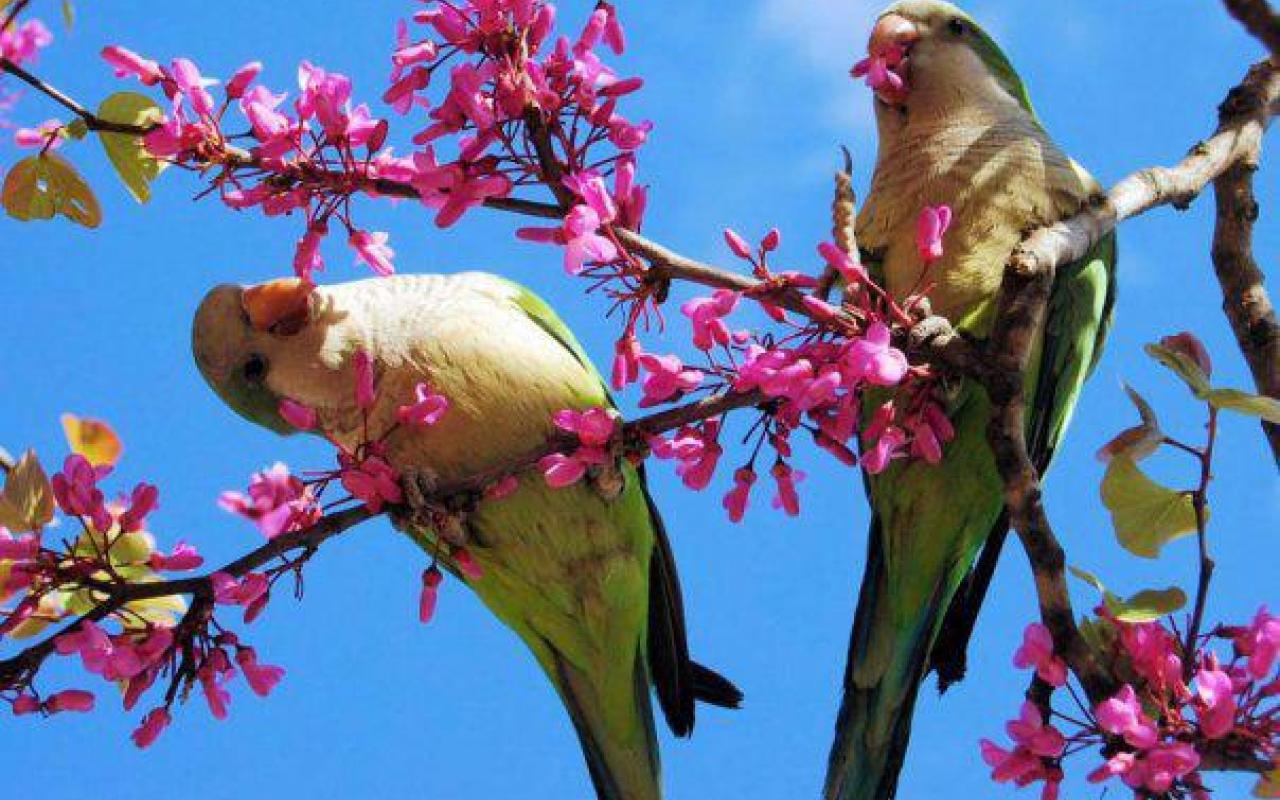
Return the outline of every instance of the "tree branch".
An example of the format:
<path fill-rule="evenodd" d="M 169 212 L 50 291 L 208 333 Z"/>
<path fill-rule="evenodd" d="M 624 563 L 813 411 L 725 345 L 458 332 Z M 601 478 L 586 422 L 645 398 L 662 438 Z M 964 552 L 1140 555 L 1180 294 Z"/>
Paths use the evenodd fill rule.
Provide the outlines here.
<path fill-rule="evenodd" d="M 1280 15 L 1272 9 L 1268 0 L 1223 0 L 1228 12 L 1234 17 L 1256 38 L 1268 49 L 1274 58 L 1280 60 Z"/>
<path fill-rule="evenodd" d="M 189 595 L 206 602 L 213 598 L 212 574 L 219 572 L 239 578 L 293 551 L 314 551 L 327 541 L 376 515 L 362 505 L 329 514 L 311 526 L 280 535 L 245 555 L 201 576 L 148 583 L 91 584 L 90 588 L 106 596 L 93 609 L 39 642 L 0 662 L 0 687 L 10 686 L 33 674 L 53 651 L 58 637 L 86 621 L 100 622 L 132 602 L 163 597 Z M 648 437 L 679 428 L 690 423 L 766 402 L 761 392 L 724 392 L 638 418 L 624 425 L 621 440 L 623 453 L 646 451 Z M 462 480 L 439 486 L 428 500 L 446 505 L 450 499 L 462 496 L 474 496 L 504 477 L 529 469 L 546 455 L 574 449 L 578 443 L 575 438 L 554 438 L 534 451 Z M 8 471 L 9 463 L 0 459 Z"/>
<path fill-rule="evenodd" d="M 1280 71 L 1268 61 L 1255 65 L 1231 96 L 1253 98 L 1233 105 L 1233 113 L 1224 115 L 1215 134 L 1173 168 L 1155 167 L 1141 170 L 1117 183 L 1102 199 L 1067 220 L 1029 232 L 1008 259 L 1000 291 L 994 328 L 986 349 L 993 368 L 985 382 L 993 405 L 988 435 L 1005 489 L 1006 503 L 1012 523 L 1031 562 L 1043 622 L 1052 632 L 1057 649 L 1075 672 L 1093 703 L 1112 695 L 1116 681 L 1091 652 L 1078 630 L 1065 578 L 1065 555 L 1044 509 L 1037 471 L 1029 458 L 1025 438 L 1025 376 L 1031 352 L 1044 321 L 1045 311 L 1057 267 L 1081 258 L 1119 222 L 1165 204 L 1186 207 L 1206 185 L 1257 150 L 1248 143 L 1260 139 L 1280 95 Z"/>
<path fill-rule="evenodd" d="M 1252 253 L 1253 229 L 1259 214 L 1259 207 L 1253 192 L 1253 176 L 1261 159 L 1262 129 L 1256 126 L 1241 136 L 1242 155 L 1237 162 L 1218 176 L 1214 183 L 1216 219 L 1211 255 L 1223 296 L 1223 309 L 1260 393 L 1280 400 L 1280 326 L 1264 284 L 1264 276 Z M 1247 83 L 1226 98 L 1219 110 L 1222 125 L 1267 102 L 1259 87 Z M 1276 464 L 1280 467 L 1280 426 L 1262 421 Z M 1272 77 L 1272 92 L 1278 81 Z"/>
<path fill-rule="evenodd" d="M 7 58 L 0 58 L 0 71 L 11 74 L 44 94 L 69 110 L 83 121 L 89 130 L 134 135 L 142 135 L 148 132 L 151 128 L 124 123 L 119 123 L 102 119 L 56 88 L 48 84 Z"/>

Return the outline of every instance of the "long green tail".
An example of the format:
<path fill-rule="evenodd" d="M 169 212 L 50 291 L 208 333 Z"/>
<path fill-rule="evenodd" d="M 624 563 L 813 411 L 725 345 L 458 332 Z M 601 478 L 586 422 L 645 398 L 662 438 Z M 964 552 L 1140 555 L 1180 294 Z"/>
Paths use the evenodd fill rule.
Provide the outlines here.
<path fill-rule="evenodd" d="M 632 692 L 612 694 L 557 654 L 552 653 L 556 674 L 553 680 L 574 725 L 598 800 L 658 800 L 662 797 L 659 753 L 643 656 L 638 652 L 631 671 Z"/>

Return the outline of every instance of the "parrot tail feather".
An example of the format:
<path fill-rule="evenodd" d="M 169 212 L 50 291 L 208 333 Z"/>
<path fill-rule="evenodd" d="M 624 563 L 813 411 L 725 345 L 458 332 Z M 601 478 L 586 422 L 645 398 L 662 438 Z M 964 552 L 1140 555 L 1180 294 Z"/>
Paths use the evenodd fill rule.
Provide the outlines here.
<path fill-rule="evenodd" d="M 872 528 L 870 549 L 853 628 L 842 700 L 836 724 L 836 736 L 830 753 L 824 793 L 825 800 L 892 800 L 896 794 L 899 777 L 908 747 L 915 702 L 927 671 L 933 643 L 951 595 L 942 586 L 925 602 L 911 612 L 910 624 L 902 628 L 893 624 L 893 599 L 889 596 L 885 566 L 878 544 L 878 525 Z"/>
<path fill-rule="evenodd" d="M 605 697 L 603 681 L 594 680 L 550 647 L 554 664 L 556 686 L 575 728 L 598 800 L 661 800 L 660 759 L 645 667 L 640 652 L 634 664 L 631 691 L 625 697 Z"/>
<path fill-rule="evenodd" d="M 697 662 L 691 662 L 693 686 L 693 693 L 696 700 L 712 705 L 729 709 L 740 709 L 744 697 L 743 692 L 727 678 Z"/>

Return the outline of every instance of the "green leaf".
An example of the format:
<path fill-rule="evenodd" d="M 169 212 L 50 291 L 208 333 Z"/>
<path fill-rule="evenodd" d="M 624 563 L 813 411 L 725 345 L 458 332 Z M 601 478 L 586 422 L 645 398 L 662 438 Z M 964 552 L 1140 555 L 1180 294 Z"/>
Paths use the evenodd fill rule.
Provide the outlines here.
<path fill-rule="evenodd" d="M 1225 409 L 1248 415 L 1259 417 L 1269 422 L 1280 424 L 1280 402 L 1273 398 L 1253 394 L 1230 388 L 1218 388 L 1209 390 L 1205 397 L 1210 404 L 1220 409 Z"/>
<path fill-rule="evenodd" d="M 54 153 L 46 153 L 21 160 L 11 169 L 0 191 L 0 201 L 9 215 L 23 221 L 53 218 L 56 213 L 87 227 L 96 228 L 101 222 L 101 209 L 90 187 L 66 159 Z"/>
<path fill-rule="evenodd" d="M 47 524 L 53 517 L 53 493 L 47 477 L 33 451 L 27 451 L 18 462 L 8 473 L 4 488 L 0 495 L 0 524 L 16 534 L 35 530 Z"/>
<path fill-rule="evenodd" d="M 1150 479 L 1131 458 L 1118 454 L 1110 463 L 1101 486 L 1102 501 L 1110 512 L 1117 539 L 1124 548 L 1141 557 L 1156 558 L 1164 544 L 1195 531 L 1197 526 L 1195 510 L 1190 496 L 1186 493 L 1172 490 Z"/>
<path fill-rule="evenodd" d="M 1179 376 L 1188 386 L 1197 397 L 1203 399 L 1210 389 L 1208 377 L 1200 367 L 1192 358 L 1185 354 L 1160 345 L 1152 343 L 1145 346 L 1144 350 L 1150 356 Z"/>
<path fill-rule="evenodd" d="M 69 29 L 74 27 L 76 15 L 75 8 L 71 0 L 63 0 L 61 7 L 62 15 L 65 26 Z"/>
<path fill-rule="evenodd" d="M 1095 574 L 1071 565 L 1069 569 L 1073 575 L 1091 585 L 1103 595 L 1105 605 L 1114 617 L 1120 621 L 1132 623 L 1150 622 L 1177 611 L 1187 603 L 1187 596 L 1181 589 L 1175 586 L 1160 590 L 1144 589 L 1126 600 L 1109 591 Z"/>
<path fill-rule="evenodd" d="M 166 165 L 145 150 L 141 137 L 136 135 L 104 132 L 100 131 L 99 137 L 112 164 L 130 192 L 139 203 L 146 203 L 150 198 L 150 184 L 160 173 Z M 98 116 L 102 119 L 118 123 L 145 127 L 157 122 L 164 116 L 158 106 L 147 96 L 133 92 L 120 92 L 107 97 L 98 108 Z"/>

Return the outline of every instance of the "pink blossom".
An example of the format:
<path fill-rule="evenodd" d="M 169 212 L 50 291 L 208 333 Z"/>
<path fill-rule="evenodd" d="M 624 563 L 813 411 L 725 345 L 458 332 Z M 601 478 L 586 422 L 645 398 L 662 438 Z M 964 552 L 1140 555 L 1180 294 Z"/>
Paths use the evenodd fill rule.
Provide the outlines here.
<path fill-rule="evenodd" d="M 1156 623 L 1122 624 L 1120 631 L 1121 641 L 1130 658 L 1134 671 L 1157 689 L 1175 689 L 1185 691 L 1182 681 L 1182 661 L 1176 653 L 1179 644 L 1170 633 Z"/>
<path fill-rule="evenodd" d="M 483 571 L 479 564 L 475 561 L 471 553 L 467 548 L 459 547 L 453 550 L 451 554 L 456 566 L 465 579 L 472 581 L 478 580 L 483 577 Z"/>
<path fill-rule="evenodd" d="M 339 454 L 341 483 L 353 496 L 363 501 L 372 513 L 379 513 L 385 503 L 397 504 L 403 502 L 403 494 L 399 482 L 399 473 L 380 455 L 370 455 L 359 461 L 347 454 Z"/>
<path fill-rule="evenodd" d="M 279 403 L 278 410 L 281 417 L 290 425 L 299 430 L 310 430 L 316 427 L 317 421 L 317 412 L 311 407 L 287 397 L 283 397 Z"/>
<path fill-rule="evenodd" d="M 645 120 L 638 123 L 632 123 L 618 115 L 614 115 L 608 122 L 608 137 L 610 142 L 621 151 L 634 151 L 644 145 L 654 125 L 651 121 Z"/>
<path fill-rule="evenodd" d="M 1130 745 L 1137 748 L 1151 748 L 1158 739 L 1158 732 L 1152 720 L 1146 716 L 1131 685 L 1125 684 L 1115 696 L 1099 704 L 1094 711 L 1100 728 L 1107 733 L 1123 736 Z"/>
<path fill-rule="evenodd" d="M 737 257 L 749 261 L 753 259 L 753 253 L 751 247 L 744 238 L 731 228 L 725 228 L 723 232 L 724 239 L 729 248 Z"/>
<path fill-rule="evenodd" d="M 565 431 L 576 435 L 581 443 L 589 447 L 603 447 L 610 442 L 617 428 L 617 418 L 604 408 L 595 407 L 582 411 L 566 409 L 557 412 L 552 416 L 555 426 Z"/>
<path fill-rule="evenodd" d="M 62 472 L 55 474 L 51 480 L 52 489 L 59 506 L 65 513 L 85 518 L 100 532 L 107 532 L 113 524 L 113 519 L 106 507 L 103 493 L 96 487 L 96 483 L 111 472 L 108 466 L 94 467 L 82 454 L 72 454 L 65 459 Z"/>
<path fill-rule="evenodd" d="M 1006 729 L 1010 737 L 1018 744 L 1037 756 L 1051 758 L 1061 755 L 1066 745 L 1065 739 L 1061 733 L 1051 725 L 1045 723 L 1040 710 L 1035 704 L 1027 701 L 1022 704 L 1018 718 L 1007 723 Z"/>
<path fill-rule="evenodd" d="M 227 573 L 219 571 L 212 574 L 210 578 L 216 603 L 227 605 L 249 606 L 269 592 L 270 586 L 269 580 L 264 574 L 251 572 L 239 580 Z"/>
<path fill-rule="evenodd" d="M 900 45 L 892 45 L 879 54 L 874 53 L 855 64 L 851 71 L 852 78 L 865 78 L 866 85 L 874 91 L 891 97 L 899 95 L 905 88 L 905 83 L 901 75 L 894 71 L 902 61 L 905 55 L 905 49 Z"/>
<path fill-rule="evenodd" d="M 586 205 L 577 205 L 566 216 L 563 228 L 565 241 L 564 268 L 567 274 L 576 275 L 582 272 L 587 262 L 596 262 L 605 263 L 615 260 L 618 256 L 618 251 L 611 240 L 596 233 L 602 223 L 598 212 Z"/>
<path fill-rule="evenodd" d="M 222 494 L 218 501 L 219 506 L 230 512 L 244 517 L 253 522 L 266 537 L 273 538 L 285 532 L 298 529 L 315 521 L 320 514 L 311 490 L 298 478 L 290 474 L 287 466 L 282 463 L 275 463 L 270 469 L 252 475 L 247 495 L 229 491 Z"/>
<path fill-rule="evenodd" d="M 620 390 L 639 379 L 639 357 L 642 352 L 641 347 L 635 337 L 629 334 L 625 334 L 615 342 L 615 355 L 611 372 L 611 386 L 616 390 Z"/>
<path fill-rule="evenodd" d="M 709 297 L 699 297 L 688 301 L 681 306 L 681 312 L 691 320 L 693 327 L 693 341 L 695 346 L 703 350 L 709 350 L 716 344 L 724 346 L 729 344 L 731 337 L 723 318 L 733 311 L 737 304 L 740 296 L 737 292 L 725 289 L 718 289 Z"/>
<path fill-rule="evenodd" d="M 166 707 L 157 707 L 148 712 L 139 727 L 132 732 L 131 738 L 138 748 L 145 749 L 152 745 L 169 725 L 171 721 L 171 715 Z"/>
<path fill-rule="evenodd" d="M 41 710 L 41 703 L 37 698 L 29 694 L 20 694 L 12 701 L 11 708 L 13 715 L 20 716 L 36 713 Z"/>
<path fill-rule="evenodd" d="M 627 153 L 619 157 L 615 163 L 614 186 L 613 196 L 618 210 L 618 225 L 635 231 L 640 229 L 647 204 L 647 188 L 635 183 L 636 173 L 636 166 L 633 154 Z"/>
<path fill-rule="evenodd" d="M 875 442 L 871 447 L 863 452 L 862 463 L 865 470 L 870 474 L 878 474 L 884 471 L 894 459 L 905 456 L 904 447 L 907 441 L 907 436 L 901 429 L 895 426 L 890 425 L 885 427 L 880 431 L 878 436 L 872 437 L 868 431 L 867 437 Z"/>
<path fill-rule="evenodd" d="M 702 382 L 704 375 L 700 370 L 685 367 L 680 358 L 674 355 L 661 356 L 647 353 L 638 357 L 638 363 L 648 374 L 642 382 L 643 397 L 639 403 L 640 407 L 650 407 L 696 389 Z"/>
<path fill-rule="evenodd" d="M 16 537 L 12 537 L 6 529 L 0 527 L 0 561 L 22 561 L 34 559 L 38 556 L 41 546 L 40 538 L 32 534 Z"/>
<path fill-rule="evenodd" d="M 548 485 L 554 488 L 563 488 L 577 483 L 586 474 L 587 464 L 583 461 L 565 453 L 552 453 L 539 460 L 538 465 Z"/>
<path fill-rule="evenodd" d="M 207 663 L 196 672 L 212 716 L 219 720 L 225 720 L 228 715 L 228 705 L 230 701 L 230 696 L 226 689 L 221 686 L 216 672 Z"/>
<path fill-rule="evenodd" d="M 260 697 L 267 697 L 284 676 L 284 670 L 278 666 L 258 664 L 256 651 L 250 647 L 238 647 L 236 654 L 236 661 L 252 691 Z"/>
<path fill-rule="evenodd" d="M 1051 686 L 1058 687 L 1065 685 L 1067 676 L 1065 662 L 1054 654 L 1054 643 L 1049 629 L 1040 623 L 1032 623 L 1025 628 L 1022 643 L 1015 653 L 1013 663 L 1018 668 L 1034 668 L 1038 677 Z"/>
<path fill-rule="evenodd" d="M 771 473 L 777 485 L 777 492 L 772 502 L 773 507 L 781 509 L 790 516 L 798 516 L 800 512 L 799 499 L 796 484 L 805 478 L 805 473 L 793 470 L 785 461 L 778 460 L 771 469 Z"/>
<path fill-rule="evenodd" d="M 446 228 L 455 223 L 469 209 L 482 204 L 489 198 L 507 196 L 513 187 L 511 181 L 502 174 L 483 174 L 454 164 L 432 171 L 423 173 L 414 184 L 423 195 L 424 203 L 439 206 L 435 222 L 438 228 Z"/>
<path fill-rule="evenodd" d="M 854 255 L 845 252 L 831 242 L 823 242 L 818 247 L 818 251 L 828 266 L 839 274 L 848 286 L 855 286 L 868 280 L 866 270 Z"/>
<path fill-rule="evenodd" d="M 54 118 L 44 121 L 34 128 L 19 128 L 15 131 L 14 140 L 16 146 L 28 148 L 42 148 L 55 149 L 61 146 L 63 139 L 61 132 L 64 124 L 59 120 Z"/>
<path fill-rule="evenodd" d="M 368 352 L 363 349 L 357 349 L 353 356 L 353 368 L 356 380 L 355 398 L 357 406 L 362 410 L 366 411 L 373 407 L 376 400 L 376 385 L 372 360 Z"/>
<path fill-rule="evenodd" d="M 53 694 L 44 704 L 44 708 L 48 714 L 54 714 L 66 711 L 83 713 L 92 711 L 95 704 L 94 694 L 83 690 L 69 689 Z"/>
<path fill-rule="evenodd" d="M 238 99 L 242 97 L 249 86 L 257 77 L 262 69 L 262 62 L 252 61 L 240 67 L 227 81 L 225 88 L 228 99 Z"/>
<path fill-rule="evenodd" d="M 53 36 L 46 26 L 38 20 L 30 20 L 19 25 L 11 24 L 0 31 L 0 56 L 20 65 L 35 58 L 39 50 L 48 46 L 53 40 Z"/>
<path fill-rule="evenodd" d="M 293 266 L 296 275 L 308 283 L 312 282 L 313 272 L 324 270 L 324 259 L 319 248 L 328 232 L 327 226 L 323 224 L 314 224 L 309 226 L 296 245 Z"/>
<path fill-rule="evenodd" d="M 1235 727 L 1234 721 L 1237 709 L 1232 679 L 1230 675 L 1218 668 L 1215 659 L 1212 663 L 1200 669 L 1195 676 L 1197 697 L 1200 702 L 1197 706 L 1201 732 L 1209 739 L 1219 739 L 1230 733 Z"/>
<path fill-rule="evenodd" d="M 438 603 L 438 588 L 443 580 L 443 575 L 438 568 L 433 565 L 422 572 L 422 587 L 419 602 L 419 619 L 421 623 L 426 624 L 433 618 Z"/>
<path fill-rule="evenodd" d="M 197 569 L 204 564 L 204 560 L 194 547 L 184 542 L 180 542 L 175 545 L 173 552 L 167 556 L 158 551 L 153 552 L 149 558 L 149 564 L 155 571 L 188 571 Z"/>
<path fill-rule="evenodd" d="M 938 206 L 927 206 L 922 209 L 918 219 L 916 241 L 917 249 L 922 261 L 929 264 L 943 257 L 943 236 L 951 224 L 952 214 L 950 207 L 946 205 Z"/>
<path fill-rule="evenodd" d="M 873 322 L 868 328 L 863 338 L 852 341 L 846 349 L 842 365 L 846 380 L 852 383 L 863 381 L 878 386 L 894 386 L 901 382 L 910 368 L 905 355 L 891 344 L 891 333 L 887 325 L 881 322 Z"/>
<path fill-rule="evenodd" d="M 293 124 L 289 117 L 276 109 L 286 99 L 284 94 L 273 94 L 265 86 L 257 85 L 247 90 L 239 100 L 240 109 L 249 121 L 255 137 L 263 142 L 272 141 L 291 134 L 294 128 Z"/>
<path fill-rule="evenodd" d="M 1262 680 L 1270 674 L 1280 652 L 1280 618 L 1270 614 L 1264 605 L 1258 611 L 1249 627 L 1236 634 L 1234 641 L 1236 649 L 1243 655 L 1248 657 L 1247 667 L 1249 675 L 1258 680 Z"/>
<path fill-rule="evenodd" d="M 445 396 L 431 392 L 428 383 L 420 382 L 415 385 L 415 403 L 400 406 L 397 410 L 397 418 L 402 424 L 422 426 L 429 426 L 437 424 L 451 406 Z"/>
<path fill-rule="evenodd" d="M 605 185 L 602 177 L 596 171 L 586 171 L 566 176 L 562 181 L 564 185 L 584 202 L 595 214 L 599 221 L 596 227 L 613 222 L 617 216 L 617 206 Z"/>
<path fill-rule="evenodd" d="M 120 531 L 125 533 L 138 531 L 144 529 L 147 516 L 158 507 L 158 489 L 153 485 L 144 482 L 136 485 L 130 496 L 130 504 L 117 518 Z"/>
<path fill-rule="evenodd" d="M 117 78 L 134 75 L 145 85 L 150 86 L 157 84 L 164 78 L 164 73 L 157 62 L 143 58 L 130 50 L 113 45 L 102 48 L 101 57 L 111 65 Z"/>
<path fill-rule="evenodd" d="M 214 112 L 214 101 L 205 87 L 214 84 L 215 80 L 204 78 L 195 64 L 187 58 L 176 58 L 171 62 L 170 67 L 171 74 L 179 92 L 190 104 L 193 111 L 198 115 L 204 117 L 210 117 Z"/>
<path fill-rule="evenodd" d="M 375 274 L 382 276 L 392 275 L 395 271 L 393 260 L 396 251 L 386 244 L 389 237 L 387 233 L 379 231 L 371 232 L 360 230 L 354 230 L 350 233 L 348 242 L 350 247 L 356 251 L 356 263 L 364 263 L 372 269 Z"/>
<path fill-rule="evenodd" d="M 739 468 L 734 475 L 734 488 L 723 498 L 722 505 L 727 510 L 731 522 L 738 523 L 744 517 L 751 489 L 757 478 L 755 473 L 749 466 Z"/>

